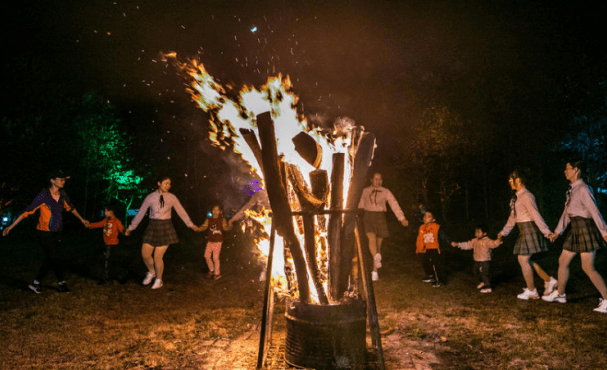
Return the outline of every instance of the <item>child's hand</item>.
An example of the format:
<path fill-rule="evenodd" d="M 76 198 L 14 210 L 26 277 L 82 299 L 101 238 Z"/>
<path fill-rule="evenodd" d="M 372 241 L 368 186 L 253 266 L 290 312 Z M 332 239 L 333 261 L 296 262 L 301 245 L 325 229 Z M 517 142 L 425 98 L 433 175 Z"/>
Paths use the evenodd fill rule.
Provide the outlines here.
<path fill-rule="evenodd" d="M 455 242 L 451 242 L 451 246 L 454 247 L 459 247 L 459 243 Z"/>

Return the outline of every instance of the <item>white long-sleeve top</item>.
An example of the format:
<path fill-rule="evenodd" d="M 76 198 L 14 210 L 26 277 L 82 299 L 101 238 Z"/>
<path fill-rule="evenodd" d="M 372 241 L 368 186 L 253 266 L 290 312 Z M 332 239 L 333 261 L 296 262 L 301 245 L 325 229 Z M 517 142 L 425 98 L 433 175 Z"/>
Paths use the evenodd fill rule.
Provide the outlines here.
<path fill-rule="evenodd" d="M 572 183 L 567 198 L 564 211 L 555 230 L 555 234 L 562 234 L 570 222 L 570 217 L 575 217 L 592 218 L 594 221 L 602 236 L 607 235 L 607 226 L 603 218 L 598 209 L 596 201 L 589 186 L 581 179 L 579 179 Z"/>
<path fill-rule="evenodd" d="M 171 211 L 173 208 L 188 227 L 194 227 L 194 225 L 187 213 L 176 196 L 171 193 L 165 193 L 161 194 L 157 191 L 154 191 L 147 196 L 137 214 L 128 228 L 129 232 L 135 229 L 141 221 L 149 209 L 150 213 L 149 215 L 150 219 L 161 220 L 171 220 Z M 162 194 L 164 204 L 162 207 L 159 200 Z"/>
<path fill-rule="evenodd" d="M 377 187 L 369 186 L 363 190 L 359 203 L 358 208 L 362 208 L 366 211 L 377 212 L 386 212 L 388 203 L 390 207 L 399 221 L 406 220 L 405 216 L 392 192 L 384 187 Z"/>
<path fill-rule="evenodd" d="M 500 233 L 503 236 L 507 236 L 512 230 L 517 223 L 528 222 L 534 222 L 542 234 L 547 237 L 551 232 L 538 210 L 533 194 L 525 187 L 523 187 L 516 192 L 516 201 L 514 205 L 514 209 L 512 209 L 506 224 Z"/>

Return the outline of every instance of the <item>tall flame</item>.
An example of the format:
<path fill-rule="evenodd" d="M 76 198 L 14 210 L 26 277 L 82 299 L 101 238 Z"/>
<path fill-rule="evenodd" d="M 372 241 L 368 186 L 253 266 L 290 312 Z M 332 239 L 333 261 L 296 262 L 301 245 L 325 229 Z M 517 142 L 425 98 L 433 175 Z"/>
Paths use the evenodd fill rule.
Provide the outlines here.
<path fill-rule="evenodd" d="M 301 132 L 307 132 L 322 149 L 323 155 L 319 167 L 331 175 L 332 163 L 331 153 L 345 153 L 347 157 L 351 136 L 341 134 L 336 137 L 330 137 L 319 130 L 311 127 L 302 115 L 297 112 L 298 97 L 293 93 L 290 78 L 280 75 L 268 78 L 267 82 L 259 88 L 244 86 L 236 95 L 230 92 L 220 84 L 208 73 L 203 64 L 196 60 L 178 61 L 176 53 L 164 54 L 165 60 L 170 60 L 178 69 L 184 73 L 189 83 L 187 90 L 199 107 L 210 115 L 209 137 L 213 144 L 222 148 L 230 147 L 243 158 L 250 167 L 253 175 L 263 181 L 261 168 L 248 144 L 240 134 L 240 129 L 252 130 L 258 136 L 255 119 L 258 114 L 269 111 L 274 119 L 278 153 L 284 155 L 284 161 L 297 166 L 302 173 L 308 173 L 316 169 L 297 154 L 292 139 Z M 277 236 L 276 240 L 272 274 L 274 284 L 285 280 L 282 238 Z M 271 221 L 267 214 L 248 212 L 249 217 L 253 217 L 264 226 L 267 235 L 255 241 L 262 252 L 268 254 Z M 316 241 L 326 252 L 326 230 L 317 230 Z M 326 284 L 327 259 L 326 254 L 317 261 Z M 351 164 L 348 159 L 343 179 L 349 179 Z M 302 246 L 304 243 L 303 230 L 296 226 L 296 231 Z M 327 225 L 327 216 L 317 216 L 319 225 Z M 346 198 L 348 181 L 344 181 L 344 199 Z M 292 193 L 290 197 L 293 205 L 298 203 Z M 313 293 L 314 284 L 309 284 Z M 338 127 L 339 131 L 344 131 L 344 127 Z"/>

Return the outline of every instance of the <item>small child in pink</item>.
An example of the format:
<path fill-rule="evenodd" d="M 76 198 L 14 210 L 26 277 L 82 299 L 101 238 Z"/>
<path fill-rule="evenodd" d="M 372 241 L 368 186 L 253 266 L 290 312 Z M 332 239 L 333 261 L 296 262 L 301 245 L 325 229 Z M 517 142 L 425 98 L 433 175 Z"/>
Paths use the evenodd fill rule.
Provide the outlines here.
<path fill-rule="evenodd" d="M 215 205 L 212 210 L 212 217 L 206 219 L 203 225 L 199 227 L 197 231 L 207 231 L 207 244 L 205 250 L 204 257 L 208 266 L 209 270 L 206 277 L 209 279 L 213 278 L 215 280 L 221 278 L 219 257 L 223 241 L 223 233 L 231 229 L 227 222 L 223 217 L 221 208 L 217 205 Z"/>
<path fill-rule="evenodd" d="M 480 284 L 477 287 L 481 293 L 491 293 L 492 291 L 490 280 L 490 265 L 492 249 L 496 248 L 503 243 L 499 240 L 492 240 L 487 235 L 487 225 L 478 225 L 475 229 L 475 238 L 467 242 L 453 242 L 451 243 L 453 247 L 458 247 L 463 250 L 468 250 L 473 249 L 474 267 L 475 276 L 481 280 Z"/>

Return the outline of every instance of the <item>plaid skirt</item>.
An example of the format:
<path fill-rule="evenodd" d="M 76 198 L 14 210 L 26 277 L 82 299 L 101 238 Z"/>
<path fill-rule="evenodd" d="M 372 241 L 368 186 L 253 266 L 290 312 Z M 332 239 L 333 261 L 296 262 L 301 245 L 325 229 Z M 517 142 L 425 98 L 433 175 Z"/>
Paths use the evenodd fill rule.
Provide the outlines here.
<path fill-rule="evenodd" d="M 605 246 L 605 242 L 592 218 L 575 217 L 571 217 L 571 228 L 563 243 L 563 249 L 573 252 L 579 253 L 584 252 L 589 252 L 600 249 L 600 248 Z"/>
<path fill-rule="evenodd" d="M 516 255 L 529 255 L 540 252 L 548 251 L 548 246 L 546 240 L 536 225 L 532 220 L 528 222 L 517 223 L 519 230 L 519 235 L 516 241 L 513 253 Z"/>
<path fill-rule="evenodd" d="M 386 218 L 385 212 L 379 212 L 365 211 L 363 220 L 364 222 L 365 233 L 375 233 L 377 237 L 382 238 L 387 238 L 389 235 Z"/>
<path fill-rule="evenodd" d="M 180 242 L 170 219 L 168 220 L 162 220 L 150 219 L 149 224 L 144 234 L 143 239 L 143 244 L 148 244 L 155 247 L 162 246 L 166 246 Z"/>

